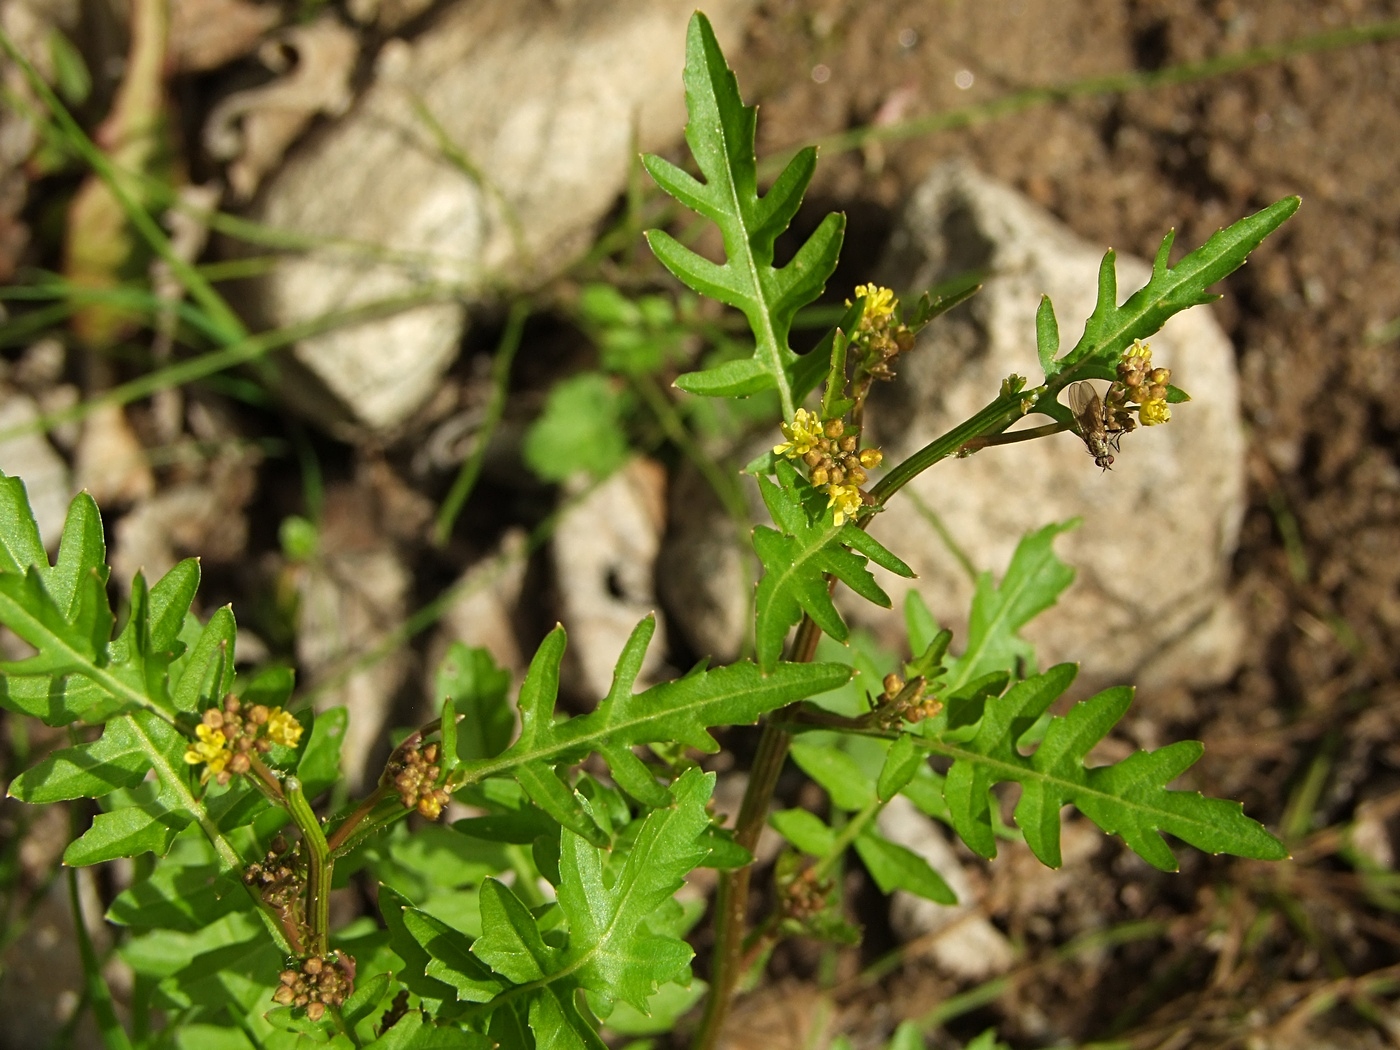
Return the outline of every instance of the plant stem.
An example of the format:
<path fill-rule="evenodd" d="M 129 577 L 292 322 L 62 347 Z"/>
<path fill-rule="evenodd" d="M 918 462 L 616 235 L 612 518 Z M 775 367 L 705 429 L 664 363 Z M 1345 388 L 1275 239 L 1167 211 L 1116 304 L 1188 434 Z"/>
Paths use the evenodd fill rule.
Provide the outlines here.
<path fill-rule="evenodd" d="M 934 440 L 897 465 L 870 490 L 877 506 L 882 506 L 895 493 L 915 477 L 942 459 L 954 453 L 975 439 L 984 439 L 986 435 L 997 434 L 1023 415 L 1022 403 L 1025 394 L 1001 395 L 973 416 Z M 862 523 L 869 519 L 867 515 L 862 517 Z"/>
<path fill-rule="evenodd" d="M 752 865 L 720 874 L 716 904 L 716 937 L 711 976 L 711 991 L 694 1045 L 695 1050 L 712 1050 L 716 1047 L 732 996 L 743 968 L 745 929 Z M 920 473 L 975 439 L 1000 432 L 1025 414 L 1025 392 L 1001 395 L 971 418 L 939 437 L 899 464 L 870 491 L 878 507 Z M 786 728 L 788 708 L 771 716 L 764 726 L 735 829 L 735 841 L 751 851 L 758 840 L 792 737 Z M 809 617 L 803 617 L 787 655 L 791 662 L 809 662 L 814 658 L 821 631 Z M 875 513 L 873 509 L 859 521 L 863 527 Z M 865 821 L 853 821 L 856 832 Z"/>
<path fill-rule="evenodd" d="M 307 911 L 311 942 L 307 947 L 312 954 L 325 958 L 328 953 L 329 901 L 333 864 L 326 839 L 320 824 L 303 793 L 301 781 L 296 776 L 289 776 L 284 779 L 283 787 L 288 810 L 302 834 L 308 855 L 308 894 Z"/>
<path fill-rule="evenodd" d="M 385 786 L 381 785 L 361 802 L 352 813 L 341 822 L 327 840 L 327 847 L 330 852 L 338 851 L 358 825 L 370 814 L 377 804 L 387 796 L 388 790 Z"/>

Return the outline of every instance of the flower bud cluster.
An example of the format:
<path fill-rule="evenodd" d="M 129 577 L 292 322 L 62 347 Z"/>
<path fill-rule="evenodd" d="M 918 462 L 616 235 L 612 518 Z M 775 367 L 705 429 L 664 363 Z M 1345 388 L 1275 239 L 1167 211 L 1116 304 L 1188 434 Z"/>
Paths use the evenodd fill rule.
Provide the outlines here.
<path fill-rule="evenodd" d="M 195 731 L 197 739 L 184 753 L 184 762 L 193 765 L 203 763 L 206 767 L 201 778 L 206 783 L 211 777 L 226 785 L 232 776 L 248 773 L 256 754 L 267 753 L 275 743 L 295 748 L 304 730 L 299 721 L 283 708 L 254 704 L 246 709 L 236 696 L 230 694 L 225 697 L 222 706 L 206 709 Z"/>
<path fill-rule="evenodd" d="M 923 695 L 927 682 L 920 676 L 906 682 L 899 674 L 891 673 L 883 679 L 884 692 L 876 699 L 876 708 L 881 723 L 887 727 L 893 727 L 901 723 L 916 723 L 939 714 L 943 707 L 942 702 L 935 697 Z"/>
<path fill-rule="evenodd" d="M 850 348 L 856 351 L 856 359 L 863 371 L 877 379 L 888 381 L 894 378 L 892 363 L 895 357 L 914 348 L 915 332 L 899 320 L 897 310 L 899 303 L 890 289 L 867 283 L 854 289 L 856 296 L 865 298 L 865 307 L 861 320 L 851 338 Z"/>
<path fill-rule="evenodd" d="M 1139 340 L 1135 341 L 1124 353 L 1117 366 L 1117 380 L 1111 387 L 1105 402 L 1106 422 L 1109 429 L 1121 429 L 1126 432 L 1133 429 L 1131 416 L 1126 410 L 1126 403 L 1131 402 L 1139 404 L 1138 419 L 1146 427 L 1170 421 L 1171 413 L 1167 400 L 1171 369 L 1153 366 L 1150 345 Z"/>
<path fill-rule="evenodd" d="M 814 486 L 825 490 L 829 498 L 828 507 L 835 507 L 835 525 L 841 525 L 847 517 L 854 517 L 866 500 L 859 488 L 867 481 L 867 471 L 880 465 L 883 453 L 877 448 L 859 449 L 859 432 L 838 418 L 822 422 L 816 413 L 798 408 L 792 422 L 783 424 L 782 429 L 787 441 L 773 447 L 774 454 L 800 460 L 807 466 L 809 479 Z"/>
<path fill-rule="evenodd" d="M 272 841 L 263 861 L 250 863 L 243 871 L 243 882 L 257 891 L 264 903 L 277 912 L 292 929 L 300 929 L 304 924 L 304 908 L 306 885 L 303 866 L 300 857 L 300 842 L 289 848 L 285 839 L 279 835 Z"/>
<path fill-rule="evenodd" d="M 806 867 L 787 878 L 778 880 L 780 919 L 805 927 L 821 914 L 826 907 L 834 886 L 832 880 L 819 877 L 814 867 Z"/>
<path fill-rule="evenodd" d="M 421 746 L 402 747 L 390 760 L 385 773 L 386 780 L 398 793 L 405 808 L 415 808 L 423 816 L 431 820 L 437 819 L 450 799 L 450 793 L 436 785 L 442 771 L 438 763 L 440 752 L 437 742 Z"/>
<path fill-rule="evenodd" d="M 329 1007 L 340 1007 L 353 992 L 355 963 L 348 954 L 332 952 L 329 960 L 314 955 L 301 961 L 299 968 L 284 970 L 279 976 L 279 985 L 273 995 L 274 1001 L 285 1006 L 305 1009 L 307 1018 L 313 1022 L 321 1020 Z"/>

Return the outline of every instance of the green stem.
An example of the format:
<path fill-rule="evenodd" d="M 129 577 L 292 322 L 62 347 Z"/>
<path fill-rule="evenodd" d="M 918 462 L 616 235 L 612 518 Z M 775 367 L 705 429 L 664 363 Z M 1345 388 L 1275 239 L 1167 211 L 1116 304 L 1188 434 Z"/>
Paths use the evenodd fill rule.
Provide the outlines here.
<path fill-rule="evenodd" d="M 288 810 L 302 834 L 308 857 L 308 897 L 307 912 L 310 929 L 310 944 L 306 946 L 312 954 L 325 958 L 328 953 L 328 937 L 331 878 L 333 865 L 326 839 L 320 823 L 304 796 L 301 782 L 296 776 L 287 776 L 282 783 Z"/>
<path fill-rule="evenodd" d="M 735 870 L 720 872 L 716 904 L 716 937 L 711 974 L 711 986 L 700 1028 L 693 1045 L 696 1050 L 712 1050 L 716 1047 L 743 967 L 746 916 L 752 869 L 751 864 Z M 791 735 L 770 720 L 764 727 L 736 824 L 735 841 L 752 852 L 766 819 L 767 810 L 791 741 Z"/>
<path fill-rule="evenodd" d="M 329 851 L 337 854 L 356 828 L 388 794 L 388 788 L 381 784 L 368 796 L 340 823 L 329 837 L 327 843 Z"/>
<path fill-rule="evenodd" d="M 503 416 L 507 398 L 510 373 L 514 358 L 521 344 L 524 326 L 529 314 L 529 304 L 522 299 L 513 305 L 494 357 L 492 372 L 492 394 L 472 453 L 463 462 L 451 489 L 441 505 L 435 526 L 434 541 L 439 548 L 445 546 L 451 536 L 453 525 L 480 475 L 489 443 Z"/>
<path fill-rule="evenodd" d="M 876 505 L 880 506 L 915 477 L 941 460 L 956 452 L 970 441 L 1000 432 L 1024 415 L 1022 404 L 1026 394 L 1001 395 L 969 419 L 934 440 L 890 470 L 870 491 Z M 861 520 L 868 520 L 869 512 Z"/>
<path fill-rule="evenodd" d="M 738 980 L 744 969 L 744 946 L 748 899 L 752 870 L 751 864 L 733 871 L 720 871 L 715 910 L 716 939 L 711 970 L 711 988 L 694 1046 L 694 1050 L 715 1050 Z M 787 717 L 798 705 L 791 705 L 765 721 L 736 824 L 734 840 L 752 853 L 767 817 L 768 809 L 793 736 L 786 728 Z M 821 631 L 809 617 L 804 616 L 790 645 L 790 662 L 809 662 L 814 658 Z"/>

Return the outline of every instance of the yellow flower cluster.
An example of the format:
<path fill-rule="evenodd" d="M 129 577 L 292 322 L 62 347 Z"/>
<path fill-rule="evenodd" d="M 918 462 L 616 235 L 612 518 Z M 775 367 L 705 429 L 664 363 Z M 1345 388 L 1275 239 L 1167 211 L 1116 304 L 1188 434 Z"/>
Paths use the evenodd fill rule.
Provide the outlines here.
<path fill-rule="evenodd" d="M 855 294 L 865 299 L 862 317 L 850 336 L 848 358 L 857 364 L 857 372 L 886 382 L 894 377 L 892 363 L 898 355 L 912 349 L 914 342 L 914 331 L 900 321 L 898 315 L 899 302 L 891 289 L 871 284 L 856 286 Z"/>
<path fill-rule="evenodd" d="M 872 283 L 855 287 L 855 296 L 866 298 L 861 324 L 864 328 L 873 328 L 892 317 L 897 306 L 898 302 L 892 290 Z M 851 306 L 851 300 L 847 300 L 846 305 Z"/>
<path fill-rule="evenodd" d="M 845 423 L 838 418 L 822 422 L 818 414 L 804 409 L 797 409 L 793 422 L 781 424 L 782 433 L 789 440 L 773 447 L 774 454 L 801 461 L 807 466 L 809 481 L 829 496 L 828 507 L 835 509 L 834 524 L 839 526 L 858 513 L 864 502 L 860 487 L 867 479 L 866 471 L 877 467 L 883 459 L 881 451 L 874 448 L 859 449 L 859 431 L 847 432 Z"/>
<path fill-rule="evenodd" d="M 1139 403 L 1138 420 L 1146 427 L 1168 422 L 1171 418 L 1171 410 L 1166 399 L 1171 373 L 1169 368 L 1153 367 L 1150 344 L 1135 339 L 1133 343 L 1124 353 L 1117 367 L 1118 380 L 1127 400 Z"/>
<path fill-rule="evenodd" d="M 225 785 L 233 775 L 249 772 L 255 753 L 266 753 L 275 743 L 294 748 L 301 739 L 303 727 L 295 717 L 282 708 L 255 704 L 244 711 L 238 698 L 229 694 L 220 707 L 213 707 L 204 711 L 201 722 L 195 729 L 196 741 L 189 746 L 182 757 L 190 765 L 206 765 L 200 779 L 205 782 L 212 778 Z"/>

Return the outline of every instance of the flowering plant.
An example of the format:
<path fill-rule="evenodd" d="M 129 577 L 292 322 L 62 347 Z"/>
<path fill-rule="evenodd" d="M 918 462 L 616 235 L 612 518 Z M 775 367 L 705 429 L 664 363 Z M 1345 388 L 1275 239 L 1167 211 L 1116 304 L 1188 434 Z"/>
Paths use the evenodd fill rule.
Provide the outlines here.
<path fill-rule="evenodd" d="M 6 709 L 75 730 L 75 740 L 13 780 L 9 794 L 32 803 L 97 798 L 103 810 L 65 851 L 70 866 L 136 857 L 144 876 L 116 899 L 107 918 L 130 931 L 122 950 L 143 991 L 133 1009 L 162 1012 L 168 1024 L 120 1024 L 100 972 L 90 972 L 90 994 L 109 1046 L 215 1045 L 244 1046 L 601 1048 L 603 1029 L 621 1035 L 659 1030 L 683 1015 L 706 989 L 692 977 L 686 933 L 698 916 L 675 893 L 697 867 L 720 871 L 708 995 L 694 1045 L 714 1047 L 741 976 L 784 936 L 851 937 L 830 877 L 853 853 L 882 891 L 903 889 L 946 904 L 954 893 L 924 859 L 881 835 L 874 817 L 900 793 L 989 859 L 1002 828 L 992 788 L 1020 784 L 1014 820 L 1029 849 L 1049 866 L 1060 863 L 1060 809 L 1071 804 L 1157 869 L 1176 867 L 1164 832 L 1200 849 L 1258 858 L 1284 857 L 1283 845 L 1233 803 L 1167 787 L 1203 750 L 1188 740 L 1091 769 L 1084 757 L 1127 711 L 1133 691 L 1112 687 L 1055 716 L 1048 713 L 1078 673 L 1070 663 L 1039 670 L 1019 630 L 1067 586 L 1071 573 L 1052 553 L 1057 524 L 1025 536 L 1001 582 L 983 577 L 960 648 L 915 596 L 904 609 L 909 656 L 881 670 L 879 688 L 855 688 L 851 662 L 814 660 L 821 635 L 845 642 L 850 632 L 830 598 L 837 581 L 878 606 L 892 604 L 867 566 L 913 575 L 865 526 L 911 478 L 955 453 L 1072 431 L 1102 463 L 1134 427 L 1166 424 L 1185 397 L 1144 343 L 1171 315 L 1198 303 L 1298 206 L 1290 197 L 1225 229 L 1172 266 L 1167 235 L 1145 286 L 1119 305 L 1112 252 L 1100 270 L 1097 304 L 1077 345 L 1062 354 L 1053 306 L 1043 299 L 1035 328 L 1041 382 L 1010 375 L 981 410 L 872 482 L 885 456 L 862 442 L 869 390 L 893 377 L 922 328 L 972 292 L 903 307 L 888 288 L 860 285 L 839 323 L 812 353 L 797 355 L 787 341 L 796 311 L 820 295 L 836 264 L 844 218 L 829 214 L 784 267 L 774 267 L 774 243 L 794 216 L 815 166 L 814 150 L 798 152 L 764 195 L 757 192 L 754 121 L 703 14 L 689 26 L 685 79 L 690 118 L 686 134 L 701 177 L 654 156 L 644 163 L 661 188 L 720 227 L 727 261 L 714 264 L 659 229 L 647 234 L 655 255 L 691 289 L 740 309 L 753 329 L 753 354 L 680 377 L 681 390 L 722 399 L 776 391 L 782 440 L 750 467 L 772 521 L 752 534 L 764 572 L 755 597 L 754 660 L 707 668 L 634 692 L 655 620 L 643 619 L 619 656 L 612 687 L 591 713 L 566 717 L 556 710 L 566 633 L 557 627 L 540 643 L 512 707 L 504 676 L 483 653 L 455 648 L 439 672 L 440 717 L 401 741 L 366 798 L 346 800 L 337 765 L 346 712 L 301 710 L 288 672 L 234 673 L 235 619 L 227 607 L 203 621 L 191 611 L 201 572 L 189 559 L 151 586 L 137 574 L 121 629 L 109 605 L 102 521 L 90 497 L 73 500 L 55 563 L 45 553 L 20 479 L 0 477 L 0 621 L 35 651 L 3 667 Z M 732 827 L 710 809 L 715 778 L 697 759 L 719 749 L 711 729 L 763 722 L 743 804 Z M 758 832 L 769 821 L 792 847 L 777 866 L 773 915 L 750 931 L 748 899 Z M 332 928 L 330 899 L 338 878 L 364 867 L 376 876 L 379 919 Z M 779 771 L 788 755 L 830 795 L 830 819 L 801 808 L 768 813 Z M 454 799 L 475 809 L 447 829 L 436 823 Z M 1043 427 L 1007 432 L 1031 412 L 1050 418 Z M 1108 380 L 1106 395 L 1075 385 Z"/>

